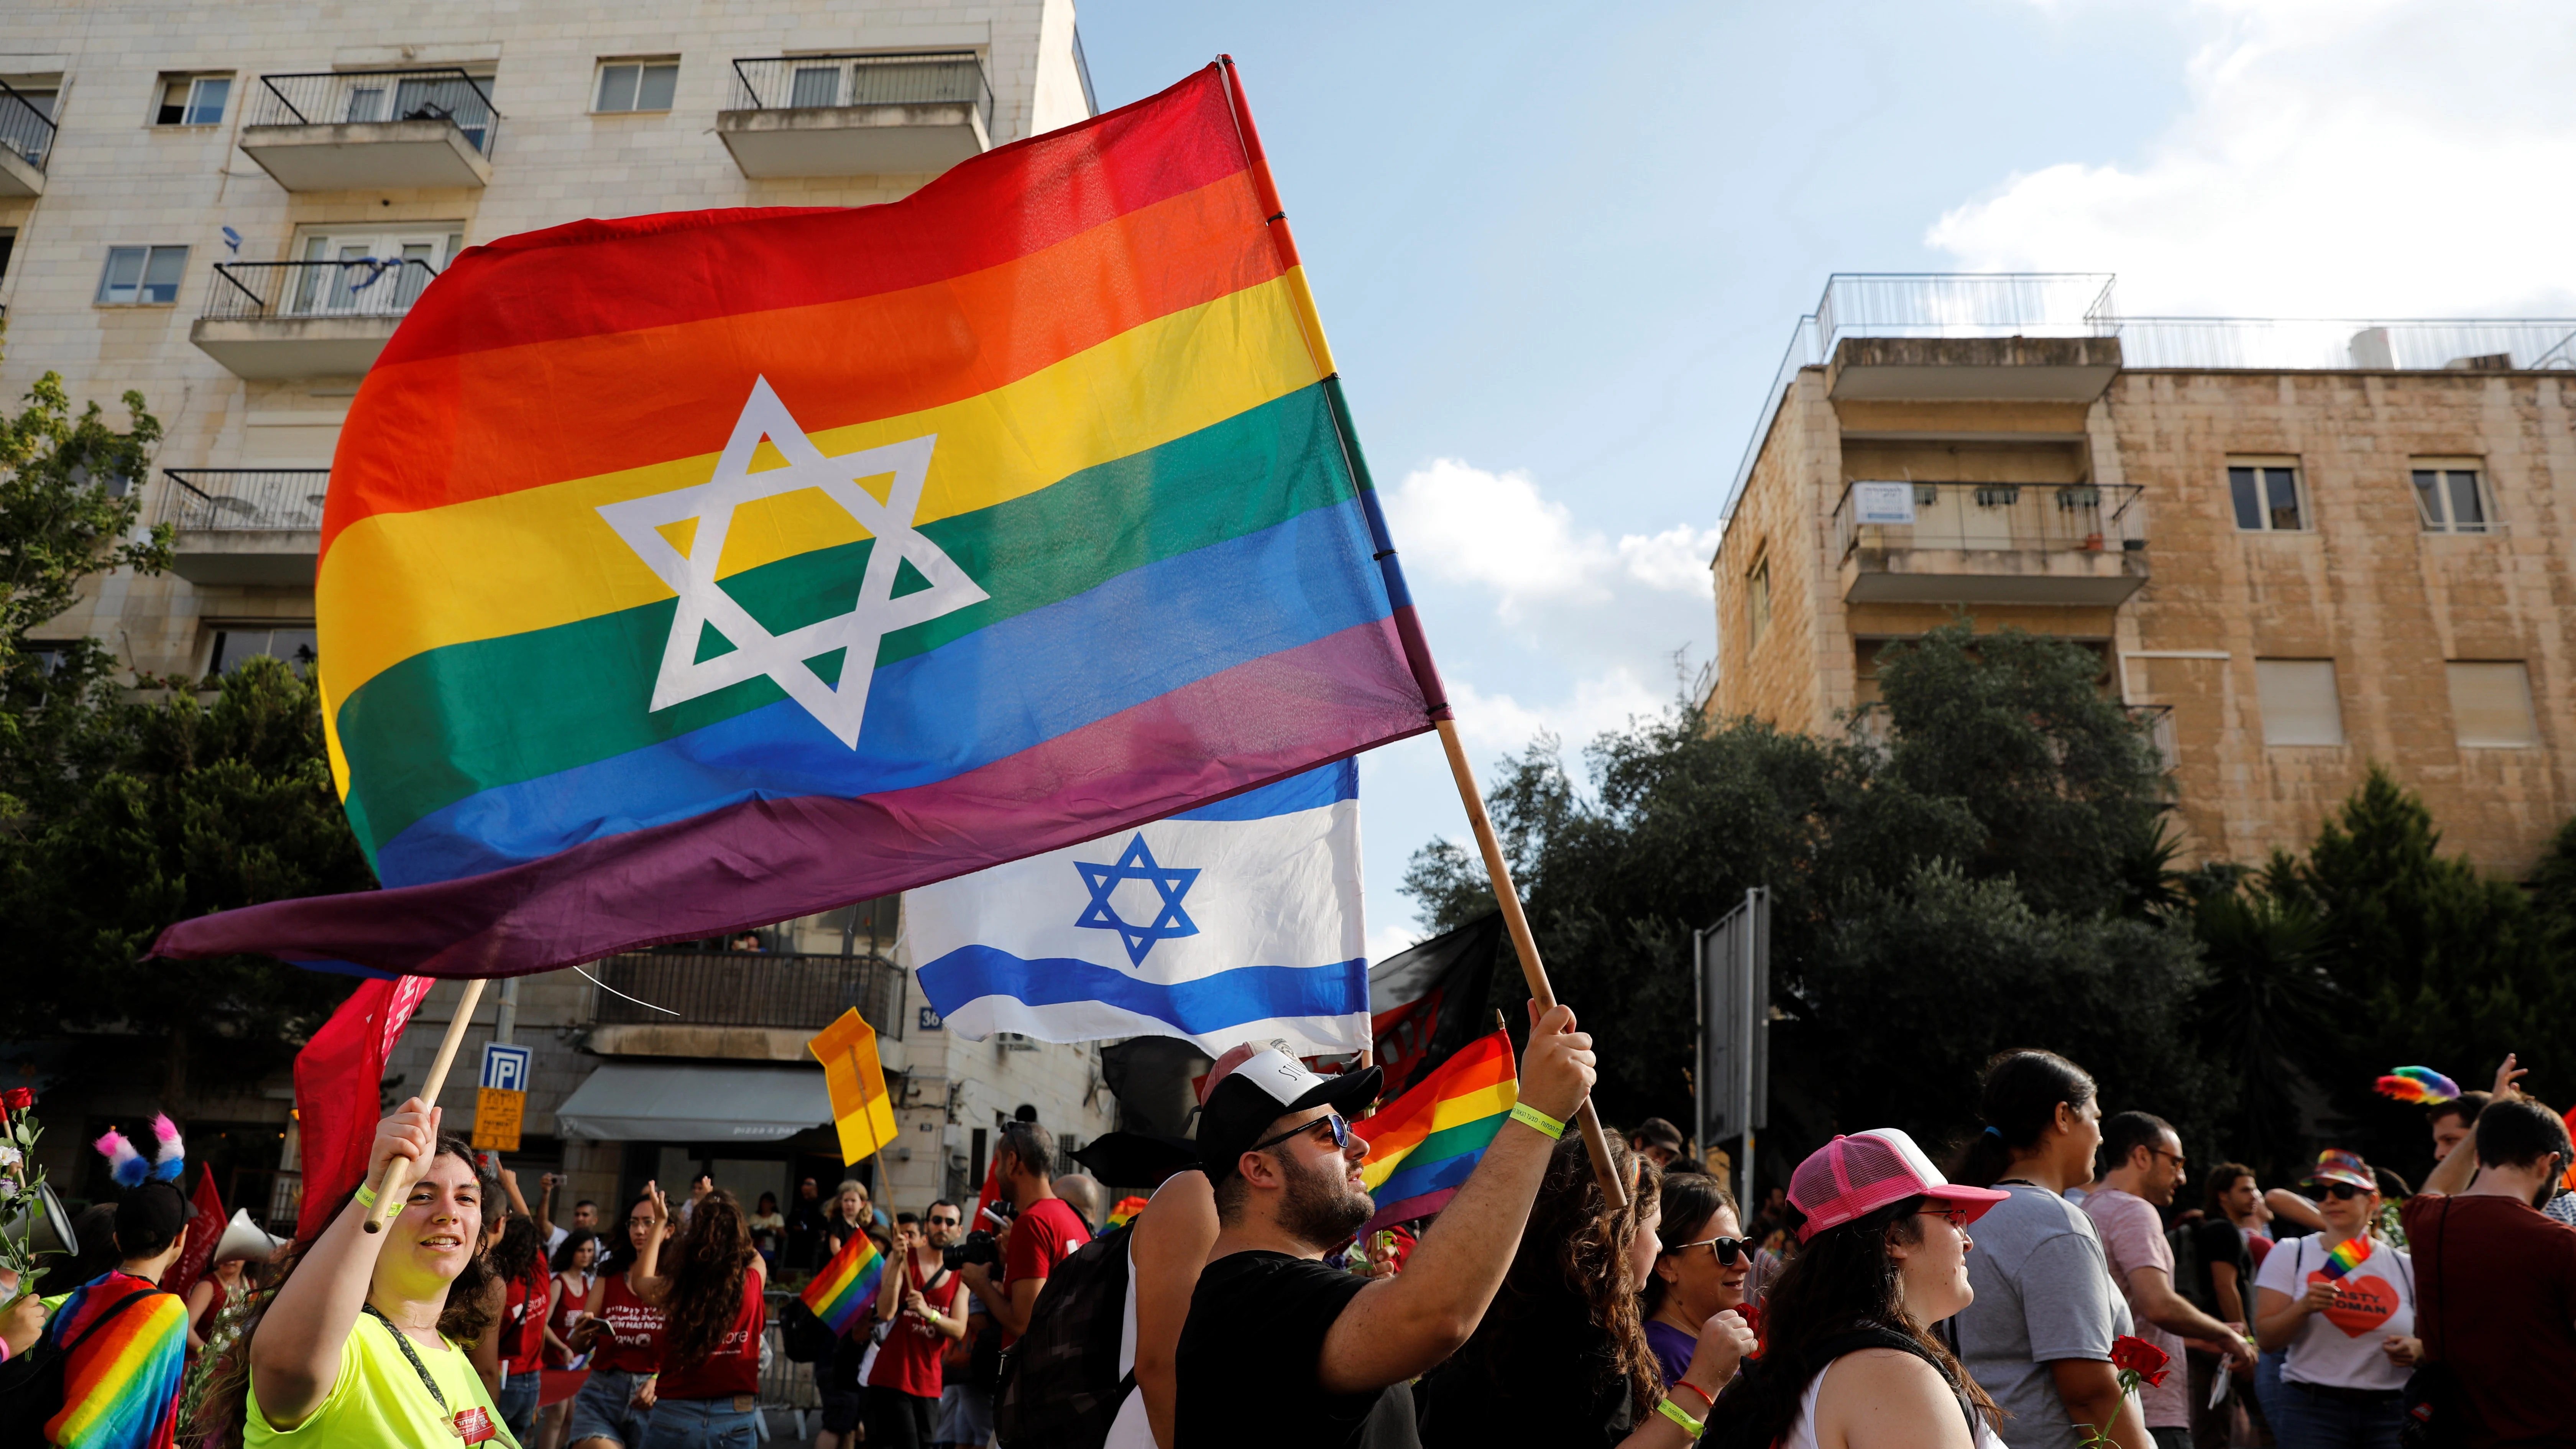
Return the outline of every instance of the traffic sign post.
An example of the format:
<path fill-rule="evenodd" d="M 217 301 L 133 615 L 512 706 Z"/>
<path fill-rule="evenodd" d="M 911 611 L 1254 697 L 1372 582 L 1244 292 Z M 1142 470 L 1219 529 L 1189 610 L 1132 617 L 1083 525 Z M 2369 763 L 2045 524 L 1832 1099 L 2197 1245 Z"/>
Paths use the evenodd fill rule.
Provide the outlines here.
<path fill-rule="evenodd" d="M 492 1042 L 484 1045 L 479 1085 L 483 1088 L 523 1093 L 528 1089 L 532 1063 L 532 1052 L 528 1047 Z"/>
<path fill-rule="evenodd" d="M 471 1145 L 479 1150 L 511 1152 L 518 1151 L 533 1055 L 528 1047 L 495 1042 L 484 1045 Z"/>

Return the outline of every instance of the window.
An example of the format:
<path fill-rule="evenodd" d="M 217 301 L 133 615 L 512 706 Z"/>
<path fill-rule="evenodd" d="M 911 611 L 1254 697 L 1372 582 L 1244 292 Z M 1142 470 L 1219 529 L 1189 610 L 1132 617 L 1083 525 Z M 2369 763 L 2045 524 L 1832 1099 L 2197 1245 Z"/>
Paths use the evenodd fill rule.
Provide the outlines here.
<path fill-rule="evenodd" d="M 2440 533 L 2485 533 L 2493 527 L 2493 514 L 2482 486 L 2481 471 L 2474 461 L 2417 459 L 2410 476 L 2424 531 Z"/>
<path fill-rule="evenodd" d="M 2334 665 L 2331 660 L 2288 660 L 2258 659 L 2255 664 L 2264 743 L 2268 746 L 2339 746 L 2344 743 Z"/>
<path fill-rule="evenodd" d="M 188 252 L 185 246 L 110 247 L 96 301 L 102 305 L 163 305 L 175 303 Z"/>
<path fill-rule="evenodd" d="M 416 302 L 431 280 L 462 248 L 462 222 L 428 221 L 387 229 L 332 228 L 302 231 L 295 241 L 294 260 L 308 265 L 296 267 L 285 308 L 293 315 L 400 315 Z"/>
<path fill-rule="evenodd" d="M 1748 626 L 1748 646 L 1759 644 L 1771 621 L 1771 591 L 1767 554 L 1755 564 L 1748 576 L 1746 599 Z"/>
<path fill-rule="evenodd" d="M 209 673 L 227 674 L 237 671 L 251 658 L 263 656 L 284 660 L 300 676 L 316 661 L 317 632 L 311 623 L 263 624 L 218 626 L 213 633 L 213 647 L 208 666 Z"/>
<path fill-rule="evenodd" d="M 2446 664 L 2457 742 L 2465 748 L 2532 748 L 2539 742 L 2526 665 L 2520 661 L 2481 662 L 2453 661 Z"/>
<path fill-rule="evenodd" d="M 2287 461 L 2241 460 L 2230 462 L 2227 471 L 2236 524 L 2242 531 L 2304 531 L 2306 523 L 2295 464 Z"/>
<path fill-rule="evenodd" d="M 595 113 L 607 113 L 668 111 L 672 108 L 679 65 L 676 57 L 626 61 L 604 62 L 600 67 Z"/>
<path fill-rule="evenodd" d="M 163 75 L 155 125 L 182 126 L 214 125 L 221 123 L 233 78 L 228 74 L 216 75 Z"/>
<path fill-rule="evenodd" d="M 8 264 L 13 250 L 16 233 L 15 229 L 10 227 L 0 227 L 0 280 L 5 280 L 8 274 Z"/>

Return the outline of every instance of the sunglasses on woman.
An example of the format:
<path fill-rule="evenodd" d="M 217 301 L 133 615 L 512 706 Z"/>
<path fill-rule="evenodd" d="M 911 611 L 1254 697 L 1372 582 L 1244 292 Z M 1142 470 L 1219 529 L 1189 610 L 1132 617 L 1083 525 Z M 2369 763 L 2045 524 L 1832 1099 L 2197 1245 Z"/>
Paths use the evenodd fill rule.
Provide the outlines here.
<path fill-rule="evenodd" d="M 2372 1190 L 2361 1188 L 2349 1183 L 2336 1182 L 2319 1184 L 2323 1195 L 2341 1201 L 2346 1201 L 2369 1195 Z"/>
<path fill-rule="evenodd" d="M 1748 1240 L 1740 1237 L 1727 1237 L 1721 1236 L 1695 1242 L 1668 1246 L 1664 1251 L 1669 1254 L 1678 1254 L 1705 1247 L 1721 1266 L 1732 1266 L 1747 1252 Z"/>

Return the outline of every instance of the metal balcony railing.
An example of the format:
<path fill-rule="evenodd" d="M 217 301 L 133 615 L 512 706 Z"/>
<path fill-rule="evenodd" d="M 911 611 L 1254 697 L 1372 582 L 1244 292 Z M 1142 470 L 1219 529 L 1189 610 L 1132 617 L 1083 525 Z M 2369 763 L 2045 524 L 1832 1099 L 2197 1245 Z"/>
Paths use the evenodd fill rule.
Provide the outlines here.
<path fill-rule="evenodd" d="M 217 263 L 214 267 L 203 317 L 229 319 L 329 317 L 394 317 L 406 314 L 438 272 L 421 260 L 360 258 L 344 260 Z"/>
<path fill-rule="evenodd" d="M 246 126 L 319 125 L 444 119 L 454 124 L 474 150 L 489 158 L 502 116 L 492 105 L 488 77 L 478 77 L 457 66 L 390 70 L 262 75 L 262 90 L 254 92 Z"/>
<path fill-rule="evenodd" d="M 2056 550 L 2119 551 L 2134 544 L 2143 546 L 2142 513 L 2135 507 L 2143 490 L 2135 485 L 1926 482 L 1871 484 L 1847 484 L 1833 516 L 1836 559 L 1848 558 L 1856 549 Z M 1910 490 L 1913 522 L 1863 522 L 1864 512 L 1883 518 L 1884 490 L 1893 486 Z M 1860 490 L 1880 490 L 1874 504 L 1865 507 Z"/>
<path fill-rule="evenodd" d="M 0 81 L 0 146 L 19 155 L 31 166 L 40 171 L 45 169 L 57 128 L 49 113 L 50 108 L 21 94 L 4 81 Z"/>
<path fill-rule="evenodd" d="M 815 55 L 736 59 L 737 91 L 735 109 L 760 110 L 969 103 L 977 106 L 989 135 L 993 122 L 993 95 L 977 54 L 971 52 Z"/>
<path fill-rule="evenodd" d="M 329 469 L 292 468 L 284 469 L 163 469 L 166 482 L 151 516 L 154 523 L 170 522 L 182 531 L 257 531 L 272 532 L 319 531 L 329 476 Z"/>
<path fill-rule="evenodd" d="M 905 973 L 881 957 L 749 952 L 639 952 L 608 958 L 587 969 L 606 990 L 597 992 L 593 1020 L 601 1024 L 707 1025 L 812 1030 L 826 1026 L 852 1006 L 882 1035 L 901 1038 Z"/>

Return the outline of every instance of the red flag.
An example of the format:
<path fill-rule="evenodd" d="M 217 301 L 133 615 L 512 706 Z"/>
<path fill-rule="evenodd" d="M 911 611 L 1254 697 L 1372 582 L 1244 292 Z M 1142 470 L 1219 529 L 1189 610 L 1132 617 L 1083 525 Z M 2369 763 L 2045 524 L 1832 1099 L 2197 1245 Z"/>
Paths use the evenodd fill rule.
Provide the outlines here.
<path fill-rule="evenodd" d="M 365 980 L 297 1055 L 294 1070 L 302 1165 L 302 1202 L 297 1227 L 299 1241 L 317 1236 L 344 1196 L 362 1182 L 379 1110 L 380 1091 L 390 1050 L 431 984 L 425 976 Z"/>
<path fill-rule="evenodd" d="M 165 1291 L 185 1296 L 207 1270 L 214 1250 L 226 1225 L 226 1215 L 219 1196 L 212 1183 L 212 1168 L 201 1162 L 198 1167 L 198 1182 L 192 1197 L 198 1214 L 186 1225 L 183 1250 L 166 1271 L 158 1285 Z"/>
<path fill-rule="evenodd" d="M 988 1160 L 988 1172 L 980 1193 L 974 1218 L 964 1226 L 969 1231 L 977 1229 L 992 1231 L 991 1221 L 984 1212 L 1001 1199 L 1001 1186 L 998 1176 L 999 1143 Z"/>

